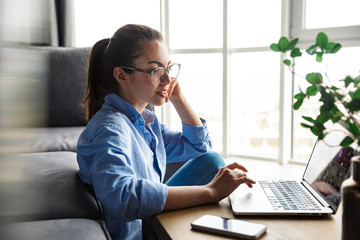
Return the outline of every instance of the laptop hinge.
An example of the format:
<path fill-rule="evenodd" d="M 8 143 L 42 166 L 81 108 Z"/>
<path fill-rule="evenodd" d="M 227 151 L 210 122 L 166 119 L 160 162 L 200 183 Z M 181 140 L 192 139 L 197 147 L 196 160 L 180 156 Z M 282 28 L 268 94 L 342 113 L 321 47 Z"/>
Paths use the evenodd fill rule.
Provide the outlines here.
<path fill-rule="evenodd" d="M 327 207 L 331 208 L 331 205 L 327 204 L 329 203 L 325 201 L 327 200 L 322 199 L 324 198 L 314 190 L 311 185 L 304 181 L 302 182 L 301 182 L 306 189 L 325 207 Z"/>

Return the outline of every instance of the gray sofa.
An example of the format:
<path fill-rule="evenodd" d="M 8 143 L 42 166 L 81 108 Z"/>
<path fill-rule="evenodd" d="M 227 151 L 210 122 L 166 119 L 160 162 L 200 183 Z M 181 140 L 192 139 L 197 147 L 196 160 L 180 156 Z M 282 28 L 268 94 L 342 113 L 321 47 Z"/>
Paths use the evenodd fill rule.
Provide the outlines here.
<path fill-rule="evenodd" d="M 110 239 L 104 223 L 101 206 L 90 189 L 80 181 L 77 175 L 78 167 L 76 159 L 76 144 L 79 136 L 86 124 L 84 107 L 81 105 L 86 84 L 87 62 L 89 48 L 73 48 L 35 47 L 30 49 L 30 53 L 39 52 L 46 57 L 46 72 L 45 101 L 37 105 L 45 115 L 41 123 L 20 128 L 10 128 L 10 136 L 20 136 L 7 138 L 3 133 L 0 143 L 11 149 L 10 153 L 0 151 L 0 239 L 98 239 Z M 180 167 L 182 163 L 168 165 L 165 181 Z"/>

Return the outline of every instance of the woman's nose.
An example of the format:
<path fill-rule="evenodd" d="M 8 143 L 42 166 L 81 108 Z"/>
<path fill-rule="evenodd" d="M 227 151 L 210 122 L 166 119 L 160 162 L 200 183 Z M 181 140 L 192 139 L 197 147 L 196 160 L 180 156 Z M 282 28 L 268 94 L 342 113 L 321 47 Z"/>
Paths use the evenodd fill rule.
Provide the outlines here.
<path fill-rule="evenodd" d="M 169 74 L 170 73 L 165 72 L 165 73 L 162 78 L 161 80 L 161 84 L 164 85 L 169 84 L 172 80 Z"/>

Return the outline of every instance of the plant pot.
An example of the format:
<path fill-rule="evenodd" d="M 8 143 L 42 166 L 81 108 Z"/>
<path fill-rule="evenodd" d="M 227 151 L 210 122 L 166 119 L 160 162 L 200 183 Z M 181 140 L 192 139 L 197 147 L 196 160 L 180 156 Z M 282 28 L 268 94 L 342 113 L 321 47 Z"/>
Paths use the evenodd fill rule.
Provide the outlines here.
<path fill-rule="evenodd" d="M 352 172 L 351 177 L 344 181 L 341 187 L 341 194 L 343 206 L 342 227 L 342 240 L 358 240 L 360 236 L 360 156 L 356 156 L 351 159 L 352 163 Z"/>

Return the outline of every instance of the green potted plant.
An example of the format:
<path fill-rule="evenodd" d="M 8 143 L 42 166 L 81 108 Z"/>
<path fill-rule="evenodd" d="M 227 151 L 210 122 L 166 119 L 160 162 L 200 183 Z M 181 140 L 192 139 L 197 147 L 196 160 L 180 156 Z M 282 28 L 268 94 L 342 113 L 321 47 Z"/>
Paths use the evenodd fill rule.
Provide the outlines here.
<path fill-rule="evenodd" d="M 353 172 L 353 177 L 345 181 L 342 186 L 343 216 L 342 239 L 357 239 L 360 234 L 360 221 L 357 219 L 360 212 L 360 159 L 359 155 L 360 141 L 360 123 L 359 119 L 360 105 L 360 75 L 355 77 L 347 76 L 340 80 L 335 84 L 329 79 L 326 72 L 318 71 L 307 73 L 305 77 L 308 85 L 305 89 L 299 89 L 298 93 L 294 95 L 295 101 L 293 105 L 294 110 L 300 109 L 306 99 L 317 98 L 320 103 L 319 111 L 316 117 L 302 116 L 305 122 L 301 123 L 301 127 L 308 128 L 319 140 L 323 140 L 333 129 L 332 124 L 340 123 L 346 136 L 340 142 L 340 147 L 349 147 L 350 145 L 355 148 L 354 152 L 356 156 L 352 158 Z M 295 74 L 296 58 L 302 57 L 303 53 L 297 46 L 299 39 L 297 38 L 290 40 L 286 37 L 281 37 L 278 42 L 270 45 L 271 50 L 282 53 L 284 56 L 283 64 L 288 67 L 294 79 Z M 317 36 L 315 43 L 308 47 L 305 52 L 310 55 L 315 55 L 315 62 L 322 62 L 325 54 L 336 54 L 342 47 L 340 43 L 330 42 L 327 35 L 321 31 Z"/>
<path fill-rule="evenodd" d="M 311 72 L 306 74 L 306 80 L 309 85 L 305 90 L 300 89 L 298 94 L 294 95 L 295 101 L 292 107 L 296 110 L 300 109 L 305 99 L 312 98 L 317 98 L 322 104 L 320 107 L 318 115 L 314 118 L 307 116 L 302 116 L 306 123 L 301 123 L 301 127 L 309 128 L 313 134 L 321 140 L 330 132 L 324 125 L 329 121 L 333 123 L 337 123 L 341 122 L 346 132 L 346 136 L 342 141 L 340 145 L 346 147 L 355 142 L 360 147 L 360 123 L 357 118 L 360 110 L 360 75 L 354 78 L 350 76 L 346 76 L 345 78 L 340 80 L 341 87 L 333 85 L 325 72 Z M 293 75 L 295 74 L 295 60 L 303 55 L 300 49 L 296 46 L 298 42 L 298 38 L 291 40 L 285 37 L 281 37 L 278 42 L 270 45 L 271 50 L 284 54 L 284 59 L 283 63 L 287 66 Z M 342 47 L 340 43 L 330 42 L 326 34 L 321 32 L 316 36 L 316 42 L 305 50 L 308 55 L 314 55 L 316 62 L 322 62 L 324 54 L 336 54 Z"/>

